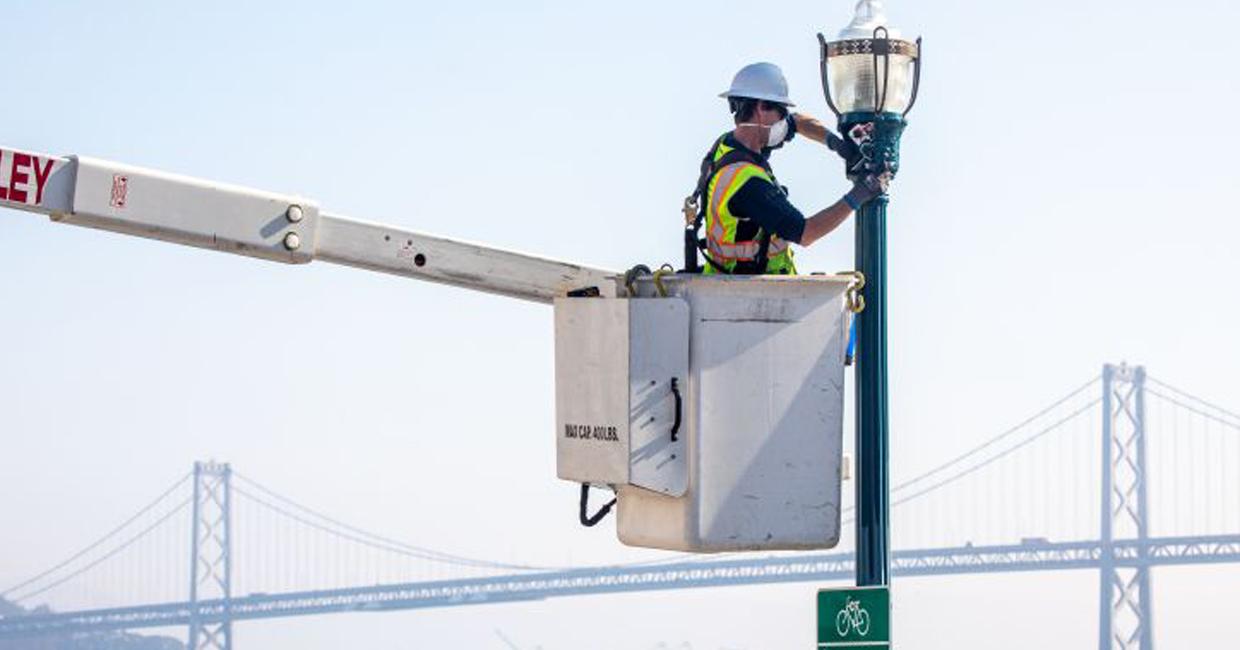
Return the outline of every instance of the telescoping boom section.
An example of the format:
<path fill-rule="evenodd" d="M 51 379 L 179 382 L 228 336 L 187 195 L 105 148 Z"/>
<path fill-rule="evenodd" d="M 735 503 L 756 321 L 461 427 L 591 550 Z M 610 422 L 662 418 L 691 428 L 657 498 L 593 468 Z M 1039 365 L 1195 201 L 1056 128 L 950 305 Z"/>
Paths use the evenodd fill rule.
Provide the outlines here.
<path fill-rule="evenodd" d="M 400 229 L 324 213 L 314 201 L 302 197 L 255 190 L 78 156 L 58 157 L 0 147 L 0 207 L 45 214 L 55 221 L 293 264 L 318 260 L 550 304 L 555 298 L 579 291 L 610 297 L 616 295 L 616 273 Z"/>

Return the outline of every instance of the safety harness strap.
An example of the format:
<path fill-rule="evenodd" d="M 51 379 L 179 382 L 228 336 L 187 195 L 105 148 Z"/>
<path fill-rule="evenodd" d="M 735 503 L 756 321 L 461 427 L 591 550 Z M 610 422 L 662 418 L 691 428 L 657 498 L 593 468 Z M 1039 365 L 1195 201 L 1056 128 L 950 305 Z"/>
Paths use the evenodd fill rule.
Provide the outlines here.
<path fill-rule="evenodd" d="M 758 253 L 752 263 L 738 264 L 735 270 L 729 270 L 712 258 L 707 248 L 705 240 L 698 235 L 705 220 L 708 204 L 706 192 L 712 177 L 720 170 L 730 165 L 741 162 L 748 162 L 759 166 L 773 178 L 774 174 L 767 160 L 743 147 L 737 147 L 715 160 L 714 156 L 727 134 L 717 139 L 702 160 L 698 182 L 691 197 L 698 204 L 698 211 L 691 228 L 686 226 L 684 251 L 685 255 L 685 271 L 697 273 L 703 269 L 697 263 L 697 252 L 701 251 L 704 258 L 716 271 L 725 274 L 762 274 L 766 270 L 771 234 L 764 231 L 760 241 Z"/>

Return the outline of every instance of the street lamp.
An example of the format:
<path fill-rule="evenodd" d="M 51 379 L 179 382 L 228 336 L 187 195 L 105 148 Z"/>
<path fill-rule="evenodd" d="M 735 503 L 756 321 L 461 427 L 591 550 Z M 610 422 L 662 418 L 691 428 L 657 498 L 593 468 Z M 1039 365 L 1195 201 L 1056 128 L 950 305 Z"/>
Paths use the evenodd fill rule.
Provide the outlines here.
<path fill-rule="evenodd" d="M 827 102 L 838 119 L 840 133 L 858 147 L 861 156 L 845 173 L 853 180 L 868 174 L 896 174 L 899 167 L 899 141 L 906 125 L 905 117 L 917 99 L 921 65 L 921 41 L 900 40 L 898 32 L 887 24 L 882 0 L 859 0 L 853 21 L 841 32 L 837 40 L 829 42 L 819 33 L 821 49 L 821 77 Z M 865 308 L 857 317 L 856 392 L 856 452 L 858 471 L 856 490 L 856 578 L 858 586 L 886 585 L 889 581 L 888 400 L 886 326 L 886 256 L 885 227 L 888 197 L 885 193 L 860 207 L 857 218 L 855 248 L 856 266 L 865 276 Z"/>

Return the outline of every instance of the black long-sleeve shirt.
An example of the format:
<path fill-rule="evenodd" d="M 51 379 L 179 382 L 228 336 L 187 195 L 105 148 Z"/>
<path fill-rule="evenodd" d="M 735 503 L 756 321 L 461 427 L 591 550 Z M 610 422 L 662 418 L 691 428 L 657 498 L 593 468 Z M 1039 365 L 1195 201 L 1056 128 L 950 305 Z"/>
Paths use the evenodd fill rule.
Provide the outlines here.
<path fill-rule="evenodd" d="M 734 194 L 728 203 L 729 211 L 741 220 L 736 236 L 736 240 L 750 240 L 755 238 L 759 227 L 763 230 L 790 242 L 799 244 L 805 228 L 805 216 L 789 202 L 781 187 L 761 178 L 754 177 L 747 180 Z"/>

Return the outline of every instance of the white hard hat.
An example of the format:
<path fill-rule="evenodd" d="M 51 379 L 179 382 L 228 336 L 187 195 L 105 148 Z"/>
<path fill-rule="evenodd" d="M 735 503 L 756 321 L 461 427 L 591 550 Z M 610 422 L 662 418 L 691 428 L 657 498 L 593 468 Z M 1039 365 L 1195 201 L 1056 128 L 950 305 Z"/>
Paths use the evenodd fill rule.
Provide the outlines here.
<path fill-rule="evenodd" d="M 760 62 L 746 65 L 735 75 L 730 89 L 719 96 L 725 98 L 745 98 L 762 100 L 789 106 L 794 105 L 788 96 L 788 84 L 780 68 L 772 63 Z"/>

